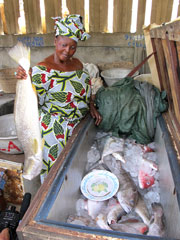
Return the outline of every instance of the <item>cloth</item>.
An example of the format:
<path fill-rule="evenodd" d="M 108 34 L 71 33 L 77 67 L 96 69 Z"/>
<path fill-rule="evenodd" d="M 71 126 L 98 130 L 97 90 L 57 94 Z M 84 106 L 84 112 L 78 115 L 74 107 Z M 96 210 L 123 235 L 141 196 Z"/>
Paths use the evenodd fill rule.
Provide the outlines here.
<path fill-rule="evenodd" d="M 166 111 L 168 106 L 167 102 L 164 96 L 160 94 L 159 90 L 155 87 L 156 94 L 156 98 L 154 98 L 153 106 L 157 107 L 153 109 L 153 113 L 150 118 L 147 122 L 147 114 L 148 110 L 145 99 L 141 95 L 139 91 L 135 86 L 135 82 L 132 78 L 128 77 L 118 81 L 110 87 L 101 87 L 96 95 L 96 104 L 99 112 L 103 118 L 102 122 L 100 123 L 99 128 L 107 132 L 111 131 L 115 137 L 116 136 L 120 137 L 124 136 L 135 139 L 139 143 L 143 144 L 147 144 L 153 141 L 153 137 L 149 132 L 148 122 L 154 121 L 154 128 L 156 121 L 157 117 L 162 113 L 160 112 Z"/>
<path fill-rule="evenodd" d="M 156 127 L 156 118 L 160 116 L 161 113 L 167 110 L 168 104 L 166 100 L 167 96 L 166 92 L 164 91 L 160 92 L 158 88 L 157 88 L 153 85 L 147 82 L 143 82 L 136 80 L 134 80 L 135 88 L 138 90 L 141 95 L 145 100 L 147 110 L 146 113 L 147 121 L 148 133 L 151 138 L 154 136 Z"/>
<path fill-rule="evenodd" d="M 66 18 L 56 17 L 51 18 L 55 20 L 55 27 L 54 25 L 55 31 L 55 36 L 61 35 L 62 36 L 66 36 L 78 42 L 78 40 L 84 41 L 91 37 L 90 36 L 85 30 L 81 20 L 82 20 L 82 17 L 80 15 L 74 14 L 75 15 L 71 15 L 64 17 Z"/>
<path fill-rule="evenodd" d="M 103 81 L 99 76 L 99 70 L 97 66 L 95 64 L 91 63 L 83 63 L 83 69 L 89 73 L 90 77 L 90 83 L 91 87 L 92 95 L 95 95 L 96 93 L 99 89 L 99 88 L 103 86 Z"/>
<path fill-rule="evenodd" d="M 44 141 L 43 156 L 43 168 L 41 172 L 41 180 L 42 182 L 47 175 L 60 153 L 66 144 L 67 140 L 72 134 L 73 130 L 77 125 L 80 121 L 86 114 L 89 109 L 88 105 L 91 92 L 91 89 L 89 83 L 90 78 L 88 73 L 82 70 L 66 72 L 58 71 L 60 70 L 49 69 L 44 66 L 34 66 L 32 74 L 32 82 L 36 89 L 38 95 L 39 101 L 39 115 L 40 119 L 41 135 Z"/>

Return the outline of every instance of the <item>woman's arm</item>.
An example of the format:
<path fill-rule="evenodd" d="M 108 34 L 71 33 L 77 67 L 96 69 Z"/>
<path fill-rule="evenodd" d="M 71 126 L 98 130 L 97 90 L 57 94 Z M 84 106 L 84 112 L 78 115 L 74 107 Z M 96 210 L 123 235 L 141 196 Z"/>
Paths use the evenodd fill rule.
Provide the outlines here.
<path fill-rule="evenodd" d="M 91 116 L 95 119 L 95 125 L 97 125 L 97 126 L 101 123 L 102 119 L 102 117 L 97 110 L 95 104 L 94 99 L 95 101 L 95 95 L 91 95 L 90 100 L 90 112 Z"/>

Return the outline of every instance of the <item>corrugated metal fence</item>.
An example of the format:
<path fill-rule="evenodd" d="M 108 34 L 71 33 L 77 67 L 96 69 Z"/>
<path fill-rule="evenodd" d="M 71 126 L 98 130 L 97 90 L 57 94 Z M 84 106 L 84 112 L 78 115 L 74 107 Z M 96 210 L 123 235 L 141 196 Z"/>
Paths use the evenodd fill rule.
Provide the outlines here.
<path fill-rule="evenodd" d="M 44 0 L 45 18 L 45 26 L 43 29 L 41 14 L 41 9 L 40 0 L 21 0 L 24 2 L 25 28 L 25 33 L 50 33 L 54 31 L 54 23 L 51 17 L 54 16 L 62 16 L 62 0 Z M 19 0 L 5 0 L 0 3 L 0 34 L 19 34 L 20 32 L 18 20 L 20 16 L 19 4 Z M 108 0 L 89 0 L 88 23 L 90 32 L 108 32 Z M 130 32 L 131 25 L 132 19 L 132 10 L 133 0 L 112 0 L 110 4 L 113 4 L 113 12 L 112 17 L 113 23 L 112 32 Z M 173 0 L 152 0 L 152 8 L 150 18 L 150 23 L 155 23 L 159 24 L 170 21 L 171 17 L 173 4 Z M 85 0 L 66 0 L 66 4 L 70 14 L 79 14 L 85 19 L 87 13 L 85 13 Z M 138 33 L 142 31 L 142 26 L 144 25 L 146 5 L 148 0 L 138 0 L 136 32 Z M 177 14 L 179 11 L 177 8 Z"/>

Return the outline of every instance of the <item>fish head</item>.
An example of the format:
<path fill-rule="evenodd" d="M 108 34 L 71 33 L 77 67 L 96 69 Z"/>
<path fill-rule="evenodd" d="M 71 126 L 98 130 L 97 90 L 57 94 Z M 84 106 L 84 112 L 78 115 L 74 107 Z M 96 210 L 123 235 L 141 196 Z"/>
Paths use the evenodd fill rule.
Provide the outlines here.
<path fill-rule="evenodd" d="M 117 197 L 120 204 L 124 210 L 128 213 L 134 208 L 137 202 L 138 198 L 138 192 L 136 188 L 129 188 L 123 191 L 119 191 L 117 194 Z"/>
<path fill-rule="evenodd" d="M 155 202 L 151 204 L 154 215 L 154 218 L 161 218 L 163 215 L 163 209 L 160 203 L 157 203 Z"/>

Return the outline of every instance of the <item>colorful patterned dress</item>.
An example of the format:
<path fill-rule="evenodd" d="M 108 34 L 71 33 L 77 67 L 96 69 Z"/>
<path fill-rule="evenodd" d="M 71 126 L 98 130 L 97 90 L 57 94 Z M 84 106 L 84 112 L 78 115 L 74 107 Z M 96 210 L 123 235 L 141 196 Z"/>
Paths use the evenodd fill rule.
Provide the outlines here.
<path fill-rule="evenodd" d="M 73 71 L 67 72 L 63 72 L 58 70 L 50 69 L 44 66 L 34 66 L 32 74 L 32 82 L 36 89 L 38 95 L 39 101 L 39 110 L 41 131 L 41 135 L 44 141 L 43 156 L 43 168 L 41 172 L 41 179 L 42 183 L 52 166 L 62 150 L 66 144 L 67 140 L 72 135 L 73 130 L 80 121 L 86 114 L 89 108 L 88 105 L 91 92 L 89 83 L 90 78 L 88 73 L 82 70 Z"/>

